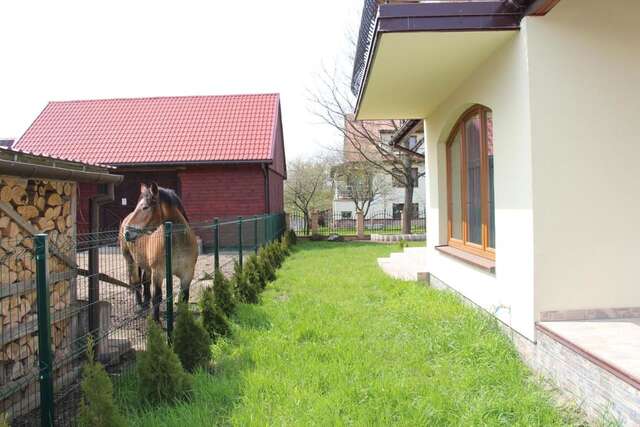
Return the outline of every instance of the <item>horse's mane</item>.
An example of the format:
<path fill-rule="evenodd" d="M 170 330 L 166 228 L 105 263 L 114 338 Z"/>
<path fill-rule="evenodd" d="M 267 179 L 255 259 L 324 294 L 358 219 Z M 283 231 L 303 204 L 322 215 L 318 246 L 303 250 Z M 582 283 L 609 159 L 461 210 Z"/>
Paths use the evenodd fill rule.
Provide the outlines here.
<path fill-rule="evenodd" d="M 159 197 L 160 201 L 178 209 L 184 217 L 187 222 L 189 221 L 184 207 L 180 198 L 174 190 L 162 187 L 158 187 L 159 193 Z"/>

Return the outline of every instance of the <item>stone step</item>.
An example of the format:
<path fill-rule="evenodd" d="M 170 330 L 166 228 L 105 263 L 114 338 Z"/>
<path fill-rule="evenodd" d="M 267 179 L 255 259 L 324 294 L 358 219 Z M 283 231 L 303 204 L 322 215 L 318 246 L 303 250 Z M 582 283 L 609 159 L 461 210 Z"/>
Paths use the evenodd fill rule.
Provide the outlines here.
<path fill-rule="evenodd" d="M 386 274 L 394 278 L 405 280 L 418 280 L 420 273 L 426 272 L 426 248 L 422 247 L 413 247 L 409 248 L 405 248 L 403 252 L 395 252 L 390 254 L 389 257 L 378 259 L 378 264 Z"/>
<path fill-rule="evenodd" d="M 417 269 L 406 263 L 401 263 L 386 259 L 382 259 L 377 261 L 382 270 L 388 275 L 394 278 L 406 280 L 417 280 L 419 271 Z"/>
<path fill-rule="evenodd" d="M 404 253 L 407 254 L 421 254 L 426 256 L 427 251 L 426 248 L 427 247 L 406 247 L 408 248 L 404 248 Z"/>

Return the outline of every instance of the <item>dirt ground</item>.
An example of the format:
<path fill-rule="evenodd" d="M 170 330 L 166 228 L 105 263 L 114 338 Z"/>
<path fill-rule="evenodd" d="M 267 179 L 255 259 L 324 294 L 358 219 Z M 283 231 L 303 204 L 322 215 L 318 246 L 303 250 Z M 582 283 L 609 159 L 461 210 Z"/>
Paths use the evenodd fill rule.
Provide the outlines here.
<path fill-rule="evenodd" d="M 126 263 L 118 248 L 114 247 L 100 248 L 99 259 L 100 257 L 100 272 L 122 281 L 128 284 L 128 276 Z M 214 258 L 213 254 L 201 254 L 198 258 L 192 283 L 190 290 L 190 302 L 197 302 L 202 289 L 206 282 L 202 280 L 206 273 L 213 274 L 214 262 Z M 123 292 L 130 293 L 132 298 L 135 298 L 132 292 L 119 286 L 105 282 L 101 282 L 100 291 L 100 295 L 101 299 L 109 299 L 114 294 L 119 294 Z M 237 255 L 220 253 L 220 265 L 223 272 L 229 277 L 233 271 L 233 262 L 237 259 Z M 78 278 L 78 299 L 87 299 L 87 293 L 86 278 Z M 77 255 L 77 261 L 79 268 L 88 269 L 88 252 L 82 252 Z M 175 276 L 173 285 L 175 297 L 179 294 L 179 281 Z M 166 289 L 163 289 L 163 295 L 166 295 Z"/>
<path fill-rule="evenodd" d="M 107 339 L 109 347 L 104 351 L 122 354 L 131 348 L 138 350 L 144 345 L 146 326 L 146 318 L 150 313 L 145 313 L 142 308 L 136 303 L 134 291 L 101 280 L 99 292 L 99 299 L 107 311 L 101 309 L 102 325 L 108 315 L 109 323 L 105 329 L 109 331 Z M 100 272 L 124 282 L 128 283 L 127 265 L 118 247 L 102 247 L 99 254 Z M 211 286 L 211 280 L 203 280 L 206 273 L 213 274 L 214 258 L 213 254 L 203 254 L 198 257 L 194 277 L 190 289 L 190 302 L 195 303 L 199 300 L 201 293 L 205 286 Z M 220 265 L 222 270 L 228 277 L 232 274 L 234 261 L 238 255 L 220 253 Z M 88 301 L 88 278 L 77 276 L 77 301 Z M 79 268 L 88 269 L 88 252 L 82 252 L 77 254 L 77 261 Z M 173 286 L 174 300 L 178 301 L 180 290 L 178 278 L 174 277 Z M 163 302 L 166 297 L 166 289 L 163 287 Z M 161 304 L 161 311 L 165 312 L 165 304 Z"/>

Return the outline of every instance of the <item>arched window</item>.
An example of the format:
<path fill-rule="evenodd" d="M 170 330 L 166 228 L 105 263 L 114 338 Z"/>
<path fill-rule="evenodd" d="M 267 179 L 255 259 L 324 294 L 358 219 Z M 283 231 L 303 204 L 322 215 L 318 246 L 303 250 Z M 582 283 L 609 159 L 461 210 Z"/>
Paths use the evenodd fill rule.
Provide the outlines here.
<path fill-rule="evenodd" d="M 454 127 L 447 144 L 448 228 L 448 240 L 450 246 L 465 250 L 495 260 L 495 214 L 494 191 L 494 159 L 492 113 L 486 107 L 474 106 L 462 115 Z"/>

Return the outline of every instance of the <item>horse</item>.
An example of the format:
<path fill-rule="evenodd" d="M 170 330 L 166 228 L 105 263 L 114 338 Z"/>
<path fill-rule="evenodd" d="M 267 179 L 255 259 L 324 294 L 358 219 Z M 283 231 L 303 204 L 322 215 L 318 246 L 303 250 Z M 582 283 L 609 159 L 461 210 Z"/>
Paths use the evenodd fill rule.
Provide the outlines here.
<path fill-rule="evenodd" d="M 120 247 L 127 264 L 130 285 L 136 289 L 136 301 L 143 309 L 148 308 L 151 297 L 150 281 L 153 286 L 153 312 L 154 320 L 160 322 L 160 304 L 162 300 L 162 284 L 165 277 L 165 252 L 164 221 L 172 221 L 174 229 L 172 236 L 172 273 L 180 279 L 180 299 L 184 302 L 189 302 L 189 288 L 193 277 L 198 255 L 197 237 L 189 225 L 186 213 L 179 197 L 173 190 L 160 187 L 155 183 L 149 185 L 141 184 L 140 195 L 136 207 L 122 222 L 119 232 Z M 144 287 L 144 301 L 140 289 Z M 171 282 L 166 286 L 172 286 Z"/>

